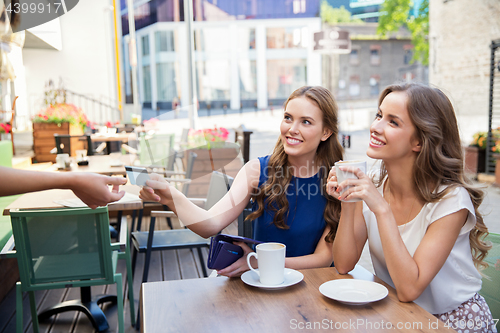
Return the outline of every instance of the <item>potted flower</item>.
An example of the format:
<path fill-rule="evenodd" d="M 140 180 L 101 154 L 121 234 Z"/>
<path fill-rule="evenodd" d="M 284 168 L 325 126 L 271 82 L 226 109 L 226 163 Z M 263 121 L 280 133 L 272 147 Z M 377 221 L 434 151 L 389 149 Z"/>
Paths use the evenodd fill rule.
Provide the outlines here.
<path fill-rule="evenodd" d="M 227 142 L 229 132 L 226 128 L 218 127 L 195 130 L 191 129 L 188 134 L 187 143 L 187 154 L 184 154 L 184 165 L 187 165 L 187 159 L 190 152 L 197 154 L 191 176 L 192 181 L 189 188 L 189 195 L 192 197 L 203 197 L 207 195 L 204 192 L 209 184 L 212 171 L 224 168 L 224 173 L 234 177 L 243 164 L 244 161 L 236 159 L 239 153 L 239 145 L 233 142 Z"/>
<path fill-rule="evenodd" d="M 486 147 L 487 137 L 488 133 L 481 131 L 477 132 L 473 135 L 473 139 L 469 146 L 465 147 L 465 171 L 474 174 L 481 173 L 485 172 L 486 151 Z"/>
<path fill-rule="evenodd" d="M 47 108 L 37 114 L 32 118 L 33 126 L 33 136 L 35 159 L 38 162 L 55 162 L 55 155 L 49 153 L 55 147 L 54 134 L 82 135 L 89 122 L 86 116 L 82 110 L 73 104 L 61 103 L 49 104 Z M 71 146 L 72 151 L 78 149 L 83 149 L 83 143 L 77 139 L 72 139 Z"/>
<path fill-rule="evenodd" d="M 6 123 L 0 123 L 0 133 L 6 133 L 6 134 L 10 133 L 11 129 L 11 128 L 10 124 Z"/>

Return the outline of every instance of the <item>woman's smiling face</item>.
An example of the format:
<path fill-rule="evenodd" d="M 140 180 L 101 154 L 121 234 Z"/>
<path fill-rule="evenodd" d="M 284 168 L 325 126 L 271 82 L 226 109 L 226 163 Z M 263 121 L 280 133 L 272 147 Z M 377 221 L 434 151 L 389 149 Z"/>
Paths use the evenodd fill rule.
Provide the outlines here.
<path fill-rule="evenodd" d="M 284 117 L 281 123 L 280 129 L 281 133 L 281 138 L 285 151 L 289 156 L 306 157 L 314 158 L 318 146 L 321 141 L 325 141 L 331 135 L 331 131 L 323 127 L 323 113 L 316 103 L 306 97 L 302 96 L 293 99 L 289 101 L 284 112 Z"/>
<path fill-rule="evenodd" d="M 411 156 L 420 150 L 419 142 L 415 137 L 415 127 L 411 121 L 407 108 L 407 102 L 408 98 L 405 92 L 391 92 L 383 100 L 379 108 L 375 119 L 370 128 L 370 138 L 369 147 L 367 151 L 368 156 L 375 159 L 390 160 Z"/>

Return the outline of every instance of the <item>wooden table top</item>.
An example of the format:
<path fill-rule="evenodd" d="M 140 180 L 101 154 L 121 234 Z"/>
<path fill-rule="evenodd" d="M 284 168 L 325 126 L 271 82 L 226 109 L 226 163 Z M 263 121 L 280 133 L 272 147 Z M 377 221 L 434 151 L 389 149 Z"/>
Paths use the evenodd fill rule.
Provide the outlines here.
<path fill-rule="evenodd" d="M 80 166 L 74 161 L 71 165 L 71 169 L 63 170 L 58 170 L 57 164 L 53 164 L 47 171 L 72 172 L 91 172 L 106 175 L 126 175 L 125 165 L 133 165 L 133 163 L 136 158 L 136 156 L 132 154 L 128 154 L 124 155 L 98 155 L 88 156 L 88 165 L 84 166 Z M 115 157 L 118 156 L 119 160 Z"/>
<path fill-rule="evenodd" d="M 78 199 L 74 193 L 70 190 L 53 189 L 55 190 L 48 190 L 24 194 L 9 205 L 3 210 L 3 215 L 9 215 L 10 209 L 44 209 L 61 208 L 66 206 L 56 203 L 55 201 L 73 200 Z M 137 200 L 117 201 L 108 205 L 108 210 L 112 211 L 137 210 L 143 208 L 143 201 L 139 199 Z M 138 186 L 130 185 L 120 186 L 120 190 L 122 190 L 133 195 L 137 195 L 140 189 Z"/>
<path fill-rule="evenodd" d="M 294 286 L 277 290 L 264 290 L 246 285 L 240 278 L 228 278 L 224 277 L 142 283 L 140 295 L 141 319 L 141 332 L 281 332 L 302 331 L 315 332 L 326 330 L 345 332 L 454 332 L 444 327 L 444 323 L 414 303 L 403 303 L 398 300 L 394 289 L 359 265 L 348 275 L 339 275 L 335 268 L 323 268 L 300 270 L 304 275 L 304 280 Z M 322 295 L 319 291 L 320 285 L 330 280 L 351 278 L 378 282 L 389 288 L 389 295 L 382 300 L 364 305 L 345 305 Z"/>

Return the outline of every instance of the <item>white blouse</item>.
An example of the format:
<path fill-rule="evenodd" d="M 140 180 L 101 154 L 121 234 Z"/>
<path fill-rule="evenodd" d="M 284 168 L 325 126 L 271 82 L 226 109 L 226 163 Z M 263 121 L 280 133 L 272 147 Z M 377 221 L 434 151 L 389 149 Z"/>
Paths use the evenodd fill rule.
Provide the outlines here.
<path fill-rule="evenodd" d="M 439 201 L 425 204 L 416 217 L 405 225 L 399 226 L 399 231 L 409 253 L 412 257 L 424 236 L 429 225 L 435 221 L 443 217 L 465 208 L 469 211 L 467 221 L 461 229 L 457 240 L 443 266 L 424 291 L 414 302 L 432 314 L 441 314 L 455 309 L 461 304 L 469 299 L 481 289 L 481 276 L 474 265 L 470 248 L 469 233 L 474 228 L 476 221 L 474 208 L 467 190 L 461 186 L 452 190 Z M 367 227 L 370 253 L 376 275 L 390 285 L 394 287 L 393 283 L 387 268 L 375 215 L 369 209 L 367 205 L 363 202 L 363 213 Z M 383 185 L 377 189 L 382 193 Z"/>

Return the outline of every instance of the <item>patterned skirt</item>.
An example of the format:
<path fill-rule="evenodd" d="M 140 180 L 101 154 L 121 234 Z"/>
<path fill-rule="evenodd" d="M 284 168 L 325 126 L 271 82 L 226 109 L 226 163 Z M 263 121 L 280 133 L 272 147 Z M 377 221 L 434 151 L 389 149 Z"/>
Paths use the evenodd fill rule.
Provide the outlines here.
<path fill-rule="evenodd" d="M 499 319 L 493 320 L 490 310 L 484 298 L 480 295 L 476 293 L 473 297 L 463 303 L 457 308 L 446 313 L 433 315 L 445 323 L 445 326 L 453 329 L 460 333 L 497 333 L 496 325 Z"/>

